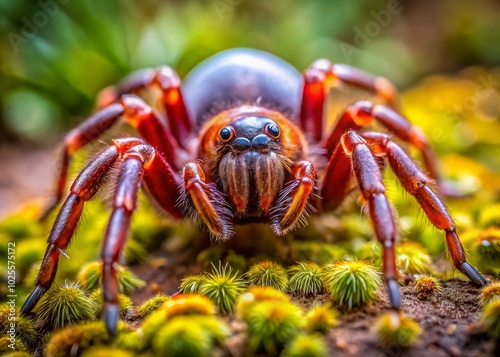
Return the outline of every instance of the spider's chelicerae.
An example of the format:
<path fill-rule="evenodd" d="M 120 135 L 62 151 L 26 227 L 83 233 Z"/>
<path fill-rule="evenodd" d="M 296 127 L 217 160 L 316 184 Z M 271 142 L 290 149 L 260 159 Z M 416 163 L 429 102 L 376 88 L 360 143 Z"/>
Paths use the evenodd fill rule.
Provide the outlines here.
<path fill-rule="evenodd" d="M 286 62 L 267 53 L 246 49 L 235 49 L 220 53 L 206 60 L 193 70 L 182 84 L 176 72 L 168 67 L 138 71 L 117 86 L 103 91 L 99 100 L 103 108 L 66 135 L 56 198 L 48 211 L 56 206 L 63 194 L 70 158 L 78 149 L 93 141 L 121 119 L 135 127 L 141 138 L 120 138 L 97 154 L 84 168 L 74 182 L 53 226 L 35 288 L 21 309 L 24 314 L 29 313 L 53 283 L 59 258 L 69 244 L 85 203 L 96 194 L 111 168 L 118 163 L 120 168 L 113 200 L 111 215 L 102 246 L 104 317 L 108 330 L 114 334 L 119 313 L 116 263 L 119 259 L 129 230 L 131 217 L 136 207 L 138 190 L 143 185 L 159 206 L 175 218 L 195 217 L 218 239 L 225 240 L 234 236 L 233 225 L 251 222 L 269 222 L 276 235 L 282 235 L 304 222 L 307 213 L 333 211 L 349 192 L 354 178 L 366 204 L 376 237 L 383 248 L 383 273 L 388 289 L 392 308 L 399 309 L 400 303 L 395 256 L 396 228 L 394 214 L 386 196 L 379 160 L 386 159 L 405 190 L 414 196 L 433 225 L 444 231 L 449 252 L 456 268 L 476 284 L 485 285 L 485 278 L 467 262 L 453 220 L 435 190 L 447 193 L 439 177 L 435 158 L 423 133 L 397 112 L 396 91 L 387 79 L 373 76 L 350 66 L 333 64 L 326 60 L 318 60 L 311 64 L 302 75 Z M 330 133 L 324 130 L 324 109 L 329 87 L 338 84 L 354 86 L 377 95 L 387 105 L 376 105 L 367 101 L 356 102 L 347 107 Z M 389 135 L 365 130 L 374 122 L 378 122 L 391 134 L 420 150 L 428 175 L 424 174 Z M 161 91 L 162 113 L 157 113 L 138 96 L 153 87 Z M 313 156 L 321 155 L 324 159 L 316 160 Z"/>

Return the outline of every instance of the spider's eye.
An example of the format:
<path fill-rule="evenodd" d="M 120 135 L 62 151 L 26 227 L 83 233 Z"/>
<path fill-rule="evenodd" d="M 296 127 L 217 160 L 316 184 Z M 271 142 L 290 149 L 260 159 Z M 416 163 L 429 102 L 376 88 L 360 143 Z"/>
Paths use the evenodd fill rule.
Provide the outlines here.
<path fill-rule="evenodd" d="M 228 127 L 225 127 L 221 129 L 219 135 L 222 141 L 225 142 L 229 141 L 232 137 L 234 133 L 234 131 L 232 128 Z"/>
<path fill-rule="evenodd" d="M 272 137 L 273 138 L 277 139 L 280 135 L 280 131 L 279 127 L 275 124 L 268 124 L 265 128 L 265 133 Z"/>

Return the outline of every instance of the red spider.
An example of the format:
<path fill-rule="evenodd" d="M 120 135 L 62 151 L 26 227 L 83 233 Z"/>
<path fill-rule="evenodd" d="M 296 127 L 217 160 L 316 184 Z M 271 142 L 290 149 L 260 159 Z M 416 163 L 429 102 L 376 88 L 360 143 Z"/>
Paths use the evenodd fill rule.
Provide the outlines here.
<path fill-rule="evenodd" d="M 138 71 L 114 88 L 104 91 L 100 98 L 107 105 L 66 136 L 56 198 L 49 211 L 62 199 L 71 154 L 92 141 L 121 119 L 135 127 L 142 138 L 120 138 L 97 154 L 84 168 L 74 182 L 53 226 L 35 288 L 22 307 L 22 314 L 29 313 L 52 284 L 55 276 L 59 257 L 68 246 L 86 201 L 92 198 L 103 184 L 111 168 L 119 163 L 120 170 L 113 199 L 113 208 L 102 246 L 104 317 L 109 332 L 116 333 L 118 288 L 115 264 L 120 258 L 130 226 L 131 217 L 136 207 L 138 191 L 142 184 L 159 206 L 175 218 L 192 217 L 204 224 L 214 237 L 221 240 L 230 239 L 234 233 L 233 225 L 249 222 L 269 222 L 276 235 L 283 235 L 304 221 L 308 213 L 333 211 L 349 192 L 351 180 L 355 177 L 371 219 L 375 235 L 383 248 L 383 274 L 387 284 L 392 308 L 399 309 L 400 303 L 394 247 L 397 235 L 394 215 L 386 196 L 379 161 L 386 158 L 405 190 L 415 197 L 432 224 L 445 232 L 447 246 L 455 267 L 478 286 L 486 283 L 481 274 L 468 263 L 451 216 L 433 188 L 433 181 L 442 189 L 434 156 L 423 133 L 395 110 L 395 88 L 386 78 L 373 76 L 350 66 L 333 64 L 326 60 L 314 61 L 302 76 L 286 62 L 267 53 L 246 49 L 224 51 L 208 59 L 192 71 L 183 84 L 173 69 L 166 67 Z M 331 133 L 324 133 L 323 114 L 329 87 L 338 84 L 351 85 L 373 93 L 386 102 L 387 106 L 361 101 L 348 106 Z M 423 173 L 402 149 L 386 134 L 358 130 L 376 121 L 403 141 L 417 148 L 421 153 L 429 176 Z M 161 90 L 163 108 L 167 121 L 140 98 L 132 94 L 141 94 L 153 88 Z"/>

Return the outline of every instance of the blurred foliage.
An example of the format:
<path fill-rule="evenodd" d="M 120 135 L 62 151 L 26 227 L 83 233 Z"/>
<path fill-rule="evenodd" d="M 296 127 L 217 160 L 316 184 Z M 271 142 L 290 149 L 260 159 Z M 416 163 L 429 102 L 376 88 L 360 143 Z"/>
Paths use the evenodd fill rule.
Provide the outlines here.
<path fill-rule="evenodd" d="M 456 70 L 472 64 L 494 65 L 500 63 L 500 48 L 494 45 L 500 41 L 500 32 L 496 30 L 500 19 L 500 5 L 495 0 L 482 0 L 471 2 L 465 0 L 423 1 L 332 1 L 328 0 L 302 1 L 249 1 L 245 0 L 175 1 L 150 0 L 139 2 L 131 0 L 113 0 L 102 2 L 58 0 L 18 1 L 0 0 L 0 90 L 1 96 L 0 139 L 12 139 L 51 143 L 57 142 L 63 132 L 90 113 L 98 90 L 117 81 L 134 69 L 167 63 L 177 69 L 181 77 L 203 59 L 221 50 L 233 47 L 253 47 L 274 53 L 301 69 L 317 58 L 325 57 L 339 63 L 348 63 L 389 78 L 401 86 L 406 86 L 425 74 Z"/>

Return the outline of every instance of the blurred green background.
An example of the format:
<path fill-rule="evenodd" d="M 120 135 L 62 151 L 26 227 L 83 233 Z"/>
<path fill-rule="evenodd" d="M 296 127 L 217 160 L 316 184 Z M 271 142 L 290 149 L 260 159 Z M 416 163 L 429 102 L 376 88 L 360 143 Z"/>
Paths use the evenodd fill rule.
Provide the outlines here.
<path fill-rule="evenodd" d="M 337 63 L 348 63 L 389 78 L 403 89 L 412 86 L 422 77 L 435 73 L 454 73 L 470 65 L 494 66 L 500 63 L 500 5 L 498 1 L 486 0 L 469 1 L 465 0 L 337 1 L 326 0 L 308 1 L 256 1 L 244 0 L 168 1 L 152 0 L 138 1 L 18 0 L 0 0 L 0 140 L 28 144 L 53 144 L 60 141 L 62 134 L 91 112 L 98 90 L 115 82 L 136 68 L 168 64 L 177 69 L 181 77 L 204 58 L 226 48 L 248 46 L 271 52 L 285 59 L 301 70 L 316 58 L 326 57 Z"/>

